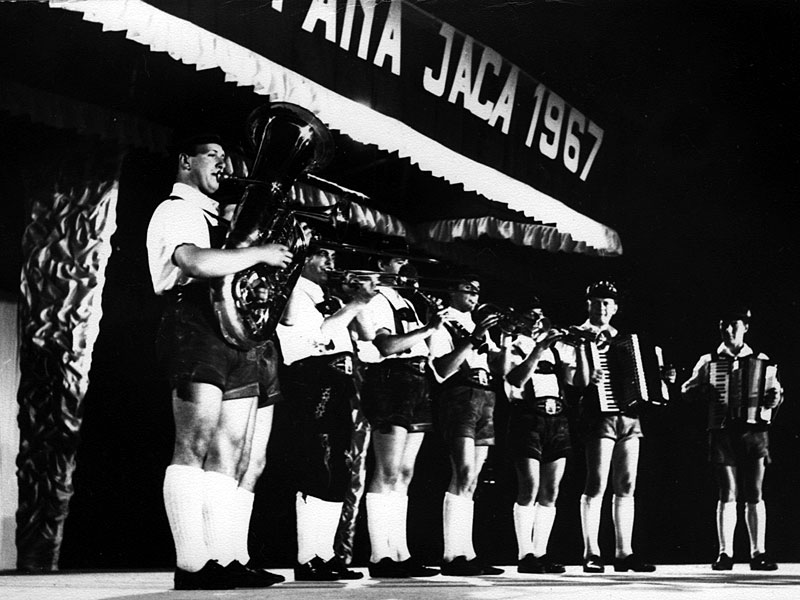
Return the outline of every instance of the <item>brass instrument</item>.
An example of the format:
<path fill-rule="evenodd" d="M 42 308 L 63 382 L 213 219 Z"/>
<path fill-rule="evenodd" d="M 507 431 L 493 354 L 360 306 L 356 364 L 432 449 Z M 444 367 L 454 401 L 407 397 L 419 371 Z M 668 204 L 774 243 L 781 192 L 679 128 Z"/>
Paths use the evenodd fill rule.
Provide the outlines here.
<path fill-rule="evenodd" d="M 299 223 L 305 219 L 336 220 L 336 208 L 326 207 L 320 211 L 288 206 L 287 199 L 289 189 L 303 173 L 321 168 L 332 158 L 334 147 L 332 136 L 324 124 L 309 111 L 292 103 L 271 103 L 257 108 L 248 116 L 247 127 L 250 141 L 256 153 L 251 173 L 246 177 L 227 177 L 232 181 L 246 186 L 234 216 L 223 248 L 239 248 L 276 243 L 286 245 L 293 254 L 292 263 L 284 269 L 262 264 L 213 280 L 211 288 L 211 302 L 223 336 L 229 343 L 247 350 L 266 341 L 275 329 L 293 288 L 300 275 L 309 247 L 308 235 Z"/>
<path fill-rule="evenodd" d="M 611 336 L 609 332 L 604 330 L 597 332 L 591 330 L 583 329 L 577 326 L 570 326 L 569 328 L 559 330 L 563 333 L 558 339 L 563 343 L 573 346 L 580 346 L 584 344 L 591 343 L 595 345 L 601 350 L 607 346 L 611 340 Z"/>
<path fill-rule="evenodd" d="M 476 307 L 473 312 L 476 322 L 481 321 L 492 314 L 496 314 L 500 317 L 497 326 L 501 332 L 510 335 L 522 334 L 531 337 L 537 334 L 549 331 L 552 327 L 550 320 L 544 316 L 538 316 L 535 318 L 525 313 L 519 311 L 511 307 L 501 307 L 495 304 L 487 303 L 482 303 Z"/>

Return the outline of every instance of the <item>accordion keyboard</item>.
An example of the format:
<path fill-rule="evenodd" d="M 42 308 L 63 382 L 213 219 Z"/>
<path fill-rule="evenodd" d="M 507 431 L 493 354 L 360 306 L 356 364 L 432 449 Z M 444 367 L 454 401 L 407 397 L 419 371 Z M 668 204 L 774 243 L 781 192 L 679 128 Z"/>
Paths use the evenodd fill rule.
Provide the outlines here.
<path fill-rule="evenodd" d="M 612 388 L 612 382 L 609 369 L 608 350 L 608 346 L 601 352 L 595 344 L 591 344 L 592 364 L 604 371 L 605 375 L 601 382 L 597 385 L 598 396 L 601 412 L 606 413 L 618 413 L 620 410 Z"/>
<path fill-rule="evenodd" d="M 732 362 L 727 360 L 712 361 L 709 365 L 709 383 L 717 391 L 717 399 L 709 404 L 709 429 L 720 429 L 724 424 L 728 411 L 730 400 L 730 375 L 732 366 Z"/>

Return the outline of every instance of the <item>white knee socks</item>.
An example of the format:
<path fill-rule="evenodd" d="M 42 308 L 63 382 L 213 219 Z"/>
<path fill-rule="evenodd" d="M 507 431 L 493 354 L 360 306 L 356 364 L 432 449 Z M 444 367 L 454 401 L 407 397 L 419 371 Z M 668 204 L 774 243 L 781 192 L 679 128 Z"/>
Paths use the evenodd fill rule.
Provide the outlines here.
<path fill-rule="evenodd" d="M 232 508 L 234 513 L 235 523 L 233 534 L 234 546 L 234 559 L 245 565 L 250 561 L 248 546 L 249 529 L 255 493 L 239 486 L 236 491 L 236 497 L 234 506 Z"/>
<path fill-rule="evenodd" d="M 472 499 L 445 492 L 443 506 L 444 552 L 444 561 L 450 561 L 457 556 L 465 556 L 469 561 L 476 557 L 473 545 L 472 536 L 474 509 L 474 503 Z"/>
<path fill-rule="evenodd" d="M 716 510 L 719 551 L 720 554 L 724 553 L 731 557 L 733 556 L 733 547 L 734 535 L 737 522 L 737 511 L 736 502 L 726 502 L 718 501 Z"/>
<path fill-rule="evenodd" d="M 163 486 L 163 494 L 166 511 L 175 546 L 177 568 L 193 572 L 199 571 L 210 558 L 205 542 L 203 513 L 204 497 L 204 472 L 201 468 L 181 465 L 170 465 L 166 470 Z"/>
<path fill-rule="evenodd" d="M 537 503 L 535 506 L 535 517 L 534 521 L 532 543 L 534 556 L 538 558 L 544 556 L 547 552 L 547 547 L 556 514 L 556 506 L 544 506 Z"/>
<path fill-rule="evenodd" d="M 217 560 L 221 565 L 225 566 L 235 559 L 235 543 L 236 521 L 234 508 L 236 504 L 238 481 L 232 477 L 214 471 L 204 471 L 204 498 L 203 515 L 206 543 L 211 558 Z"/>
<path fill-rule="evenodd" d="M 622 497 L 613 495 L 613 508 L 612 515 L 615 529 L 616 549 L 616 558 L 624 558 L 632 554 L 632 536 L 635 512 L 635 502 L 633 496 Z"/>
<path fill-rule="evenodd" d="M 747 503 L 745 514 L 751 549 L 751 557 L 765 552 L 766 511 L 765 504 L 763 500 L 757 503 Z"/>
<path fill-rule="evenodd" d="M 514 526 L 518 547 L 518 558 L 522 559 L 528 554 L 533 552 L 533 531 L 536 514 L 537 505 L 526 506 L 515 503 L 513 509 Z"/>
<path fill-rule="evenodd" d="M 581 496 L 580 507 L 581 521 L 584 543 L 584 557 L 591 555 L 595 555 L 600 556 L 600 550 L 598 540 L 602 506 L 602 496 L 598 497 L 590 497 L 585 494 Z"/>
<path fill-rule="evenodd" d="M 389 541 L 390 535 L 388 524 L 390 519 L 391 505 L 390 495 L 383 493 L 367 493 L 365 496 L 368 529 L 371 547 L 371 555 L 370 559 L 372 563 L 377 563 L 384 558 L 392 557 Z"/>
<path fill-rule="evenodd" d="M 302 492 L 297 492 L 296 500 L 297 522 L 297 536 L 298 552 L 297 556 L 298 564 L 303 564 L 318 556 L 326 561 L 334 557 L 333 543 L 340 520 L 343 503 L 325 501 L 312 496 L 303 497 Z"/>

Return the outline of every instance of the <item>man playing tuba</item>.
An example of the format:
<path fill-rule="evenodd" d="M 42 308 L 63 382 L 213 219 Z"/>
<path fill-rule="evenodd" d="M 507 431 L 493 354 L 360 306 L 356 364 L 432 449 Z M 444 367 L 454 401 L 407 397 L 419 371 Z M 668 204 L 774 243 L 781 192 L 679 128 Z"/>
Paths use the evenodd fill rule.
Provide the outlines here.
<path fill-rule="evenodd" d="M 236 587 L 263 587 L 283 580 L 282 576 L 247 568 L 234 558 L 230 507 L 235 504 L 244 462 L 247 425 L 258 395 L 258 376 L 255 352 L 248 352 L 227 344 L 220 332 L 209 300 L 209 281 L 262 263 L 284 269 L 293 257 L 284 245 L 274 244 L 234 249 L 221 249 L 228 223 L 221 218 L 219 204 L 210 197 L 217 191 L 225 169 L 226 155 L 219 136 L 207 135 L 184 140 L 177 150 L 177 176 L 170 196 L 155 209 L 146 234 L 149 265 L 154 291 L 167 300 L 156 343 L 157 355 L 166 370 L 172 391 L 172 406 L 175 425 L 175 440 L 172 460 L 166 471 L 163 488 L 165 506 L 176 549 L 175 589 L 226 589 Z"/>

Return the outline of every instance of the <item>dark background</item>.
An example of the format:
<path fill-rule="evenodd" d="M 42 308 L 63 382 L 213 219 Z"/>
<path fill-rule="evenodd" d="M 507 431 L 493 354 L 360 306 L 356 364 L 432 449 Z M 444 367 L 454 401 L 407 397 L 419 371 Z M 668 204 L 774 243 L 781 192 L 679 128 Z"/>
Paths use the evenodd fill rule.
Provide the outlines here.
<path fill-rule="evenodd" d="M 798 246 L 792 208 L 798 197 L 798 2 L 462 2 L 431 0 L 417 4 L 493 48 L 574 103 L 602 125 L 610 136 L 607 176 L 585 201 L 587 214 L 620 232 L 625 252 L 619 259 L 549 254 L 486 239 L 457 245 L 465 264 L 485 275 L 485 300 L 518 305 L 532 292 L 541 296 L 558 324 L 583 320 L 582 290 L 591 279 L 612 277 L 624 291 L 618 327 L 652 333 L 685 378 L 698 356 L 717 345 L 716 307 L 734 297 L 750 303 L 754 314 L 749 343 L 779 361 L 787 399 L 772 430 L 773 461 L 764 486 L 769 514 L 768 547 L 779 561 L 800 561 L 796 532 L 800 527 L 794 499 L 800 489 L 800 474 L 793 461 L 800 449 L 796 395 L 798 284 L 794 276 Z M 144 252 L 144 234 L 149 214 L 170 187 L 173 166 L 161 156 L 132 151 L 124 164 L 113 253 L 109 266 L 101 333 L 95 348 L 73 499 L 62 551 L 62 567 L 170 567 L 173 549 L 161 501 L 161 482 L 171 449 L 169 399 L 151 352 L 159 308 L 150 290 Z M 709 562 L 716 554 L 715 487 L 705 457 L 703 410 L 677 402 L 646 415 L 637 498 L 636 548 L 657 562 Z M 223 83 L 219 71 L 197 72 L 166 57 L 148 55 L 146 81 L 135 89 L 158 89 L 158 77 L 216 91 L 212 101 L 230 111 L 210 110 L 189 86 L 178 96 L 133 98 L 164 122 L 179 123 L 199 114 L 238 124 L 255 102 L 248 92 Z M 278 408 L 266 475 L 260 482 L 251 548 L 275 566 L 293 561 L 294 527 L 283 411 Z M 475 537 L 477 548 L 493 561 L 510 563 L 516 557 L 511 511 L 515 491 L 501 438 L 492 455 L 492 471 L 478 491 Z M 445 452 L 434 434 L 424 444 L 411 494 L 410 546 L 430 561 L 441 553 L 441 501 L 449 476 Z M 335 165 L 321 175 L 370 194 L 380 206 L 382 190 L 416 182 L 420 176 L 408 164 L 391 170 L 367 149 L 342 145 Z M 583 467 L 579 447 L 564 480 L 550 551 L 560 558 L 577 564 L 581 551 L 578 500 L 582 485 Z M 19 236 L 25 220 L 23 187 L 14 177 L 18 156 L 4 163 L 9 217 L 2 222 L 4 291 L 16 292 L 19 268 Z M 23 151 L 57 143 L 58 134 L 13 120 L 5 135 Z M 2 67 L 4 75 L 46 87 L 49 80 L 34 60 L 42 47 L 14 55 L 31 68 Z M 147 52 L 111 33 L 107 35 L 135 65 Z M 96 61 L 115 60 L 97 47 L 97 39 L 77 36 L 70 43 L 96 49 Z M 31 34 L 6 19 L 5 43 Z M 369 549 L 362 523 L 356 559 L 363 565 Z M 748 554 L 743 521 L 735 547 L 740 558 Z M 111 96 L 112 82 L 81 93 Z M 419 221 L 418 209 L 410 204 L 408 218 Z M 605 521 L 604 548 L 613 547 Z M 497 414 L 500 432 L 505 412 L 502 403 Z M 9 15 L 35 29 L 19 12 Z"/>

